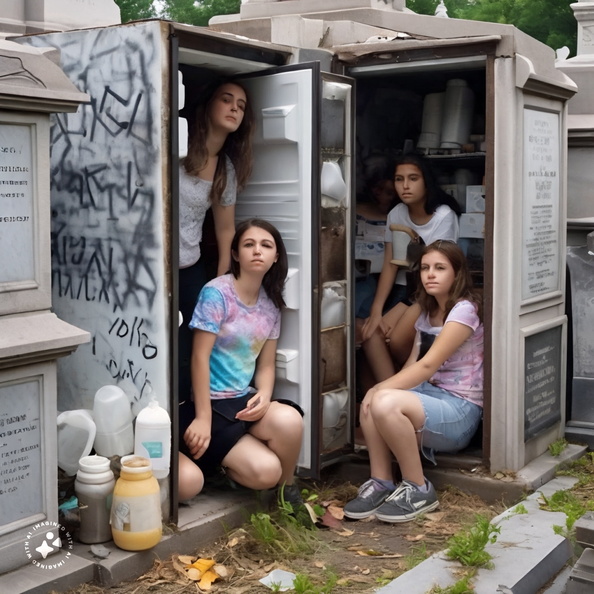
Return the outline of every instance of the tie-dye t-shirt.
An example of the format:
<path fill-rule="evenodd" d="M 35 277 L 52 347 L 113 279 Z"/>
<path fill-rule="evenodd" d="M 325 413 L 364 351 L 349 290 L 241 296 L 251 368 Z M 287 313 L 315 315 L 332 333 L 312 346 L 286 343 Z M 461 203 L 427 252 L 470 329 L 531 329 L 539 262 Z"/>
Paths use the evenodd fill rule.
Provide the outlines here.
<path fill-rule="evenodd" d="M 216 399 L 240 397 L 248 393 L 249 385 L 255 371 L 256 361 L 266 341 L 270 339 L 278 339 L 280 331 L 280 312 L 261 287 L 257 303 L 253 306 L 247 306 L 241 302 L 235 291 L 232 274 L 227 274 L 216 278 L 205 285 L 200 293 L 189 327 L 217 334 L 210 358 L 210 378 L 211 398 Z"/>
<path fill-rule="evenodd" d="M 449 322 L 458 322 L 471 328 L 473 333 L 448 360 L 444 362 L 430 380 L 432 384 L 447 390 L 480 406 L 483 406 L 483 390 L 484 328 L 478 316 L 476 306 L 468 300 L 462 300 L 455 305 L 447 316 L 444 326 Z M 443 328 L 430 325 L 428 314 L 422 313 L 416 322 L 417 336 L 425 333 L 437 336 Z"/>

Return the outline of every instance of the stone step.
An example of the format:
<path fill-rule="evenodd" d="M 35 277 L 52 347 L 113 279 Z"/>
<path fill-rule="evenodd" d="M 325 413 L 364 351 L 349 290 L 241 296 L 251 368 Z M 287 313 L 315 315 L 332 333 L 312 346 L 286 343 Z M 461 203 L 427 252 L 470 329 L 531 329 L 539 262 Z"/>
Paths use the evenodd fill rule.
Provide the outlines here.
<path fill-rule="evenodd" d="M 486 550 L 492 555 L 493 569 L 479 569 L 472 581 L 476 594 L 494 594 L 499 592 L 509 594 L 535 594 L 557 575 L 571 557 L 572 552 L 568 539 L 555 534 L 553 526 L 565 526 L 565 513 L 542 511 L 538 502 L 541 493 L 548 497 L 557 491 L 571 488 L 577 479 L 569 477 L 558 477 L 542 486 L 521 503 L 528 513 L 517 513 L 514 506 L 491 521 L 502 529 L 495 543 L 487 545 Z M 443 588 L 453 585 L 459 578 L 460 563 L 449 560 L 443 552 L 434 555 L 377 592 L 383 594 L 395 594 L 405 592 L 427 592 L 437 585 Z"/>

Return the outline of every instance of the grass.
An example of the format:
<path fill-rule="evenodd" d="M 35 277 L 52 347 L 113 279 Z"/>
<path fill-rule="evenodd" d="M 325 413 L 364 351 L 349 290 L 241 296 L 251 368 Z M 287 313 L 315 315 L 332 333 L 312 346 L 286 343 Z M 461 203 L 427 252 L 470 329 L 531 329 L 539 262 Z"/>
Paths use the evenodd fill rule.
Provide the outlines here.
<path fill-rule="evenodd" d="M 549 453 L 554 457 L 558 457 L 567 447 L 569 443 L 565 438 L 561 438 L 556 441 L 552 443 L 548 446 Z"/>
<path fill-rule="evenodd" d="M 472 571 L 469 575 L 465 576 L 452 585 L 444 588 L 436 586 L 430 590 L 428 594 L 474 594 L 475 591 L 472 585 L 471 580 L 474 575 Z"/>
<path fill-rule="evenodd" d="M 463 565 L 473 567 L 483 567 L 488 568 L 492 567 L 491 556 L 485 549 L 487 544 L 495 542 L 500 531 L 500 528 L 490 523 L 488 518 L 480 514 L 476 514 L 474 523 L 448 539 L 448 547 L 446 554 L 448 558 L 459 561 Z"/>

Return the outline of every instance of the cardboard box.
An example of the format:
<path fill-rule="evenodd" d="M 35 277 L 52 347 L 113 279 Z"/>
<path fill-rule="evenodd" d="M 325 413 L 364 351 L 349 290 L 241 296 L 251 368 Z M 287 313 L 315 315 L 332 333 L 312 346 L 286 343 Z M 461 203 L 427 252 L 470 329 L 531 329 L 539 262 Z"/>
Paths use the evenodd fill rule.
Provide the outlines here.
<path fill-rule="evenodd" d="M 466 213 L 485 213 L 485 186 L 479 185 L 470 185 L 466 187 Z"/>
<path fill-rule="evenodd" d="M 484 238 L 485 216 L 483 213 L 463 213 L 460 217 L 459 221 L 460 233 L 460 237 L 465 238 Z"/>

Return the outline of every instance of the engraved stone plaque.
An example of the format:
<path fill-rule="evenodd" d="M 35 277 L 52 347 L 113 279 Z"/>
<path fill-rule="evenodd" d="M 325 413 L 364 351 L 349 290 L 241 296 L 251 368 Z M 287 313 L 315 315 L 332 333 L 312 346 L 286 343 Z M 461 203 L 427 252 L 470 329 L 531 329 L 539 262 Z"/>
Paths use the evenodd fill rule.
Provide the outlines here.
<path fill-rule="evenodd" d="M 1 405 L 0 420 L 0 533 L 7 524 L 44 512 L 43 493 L 40 482 L 42 476 L 41 457 L 40 403 L 41 393 L 41 382 L 30 378 L 26 381 L 0 384 L 0 401 Z"/>
<path fill-rule="evenodd" d="M 14 283 L 35 280 L 34 261 L 34 235 L 33 214 L 34 194 L 33 177 L 32 129 L 31 125 L 25 125 L 0 123 L 0 283 Z"/>
<path fill-rule="evenodd" d="M 524 157 L 523 190 L 524 205 L 523 220 L 523 250 L 522 299 L 534 298 L 560 289 L 560 200 L 560 181 L 559 114 L 529 109 L 524 109 Z"/>

